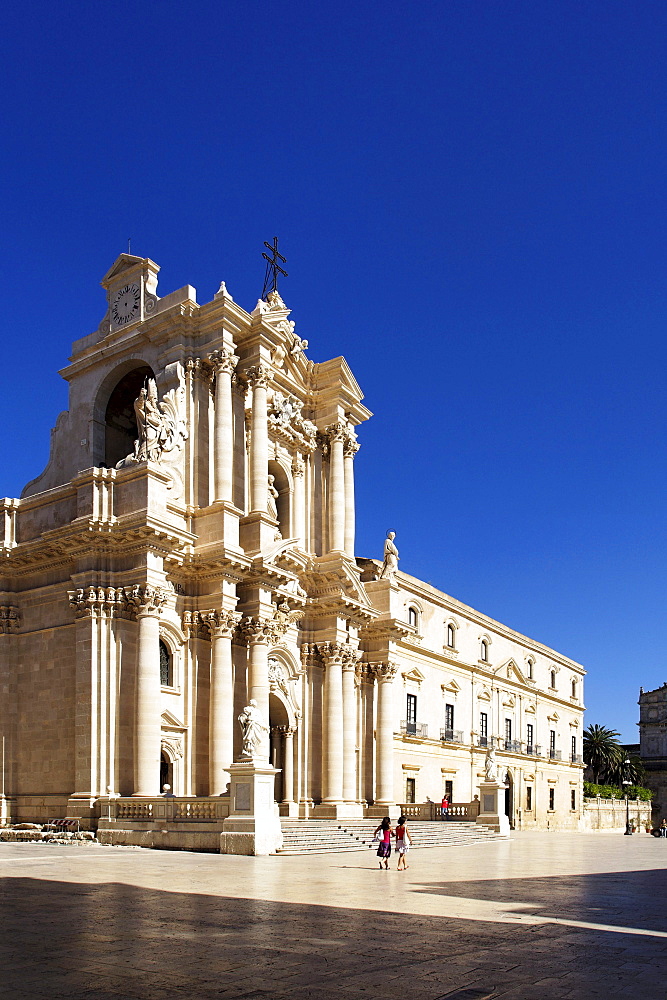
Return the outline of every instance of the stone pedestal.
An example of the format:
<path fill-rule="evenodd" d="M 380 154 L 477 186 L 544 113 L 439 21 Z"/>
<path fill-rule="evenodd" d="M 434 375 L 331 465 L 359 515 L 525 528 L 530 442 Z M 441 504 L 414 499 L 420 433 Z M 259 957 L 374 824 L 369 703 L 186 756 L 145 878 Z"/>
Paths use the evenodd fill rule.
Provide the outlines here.
<path fill-rule="evenodd" d="M 510 830 L 509 820 L 504 811 L 505 785 L 495 781 L 480 782 L 480 811 L 475 822 L 489 827 L 496 832 L 509 836 Z"/>
<path fill-rule="evenodd" d="M 230 814 L 223 824 L 223 831 L 220 835 L 220 854 L 268 855 L 276 852 L 282 845 L 282 834 L 277 805 L 274 800 L 275 775 L 279 772 L 265 761 L 249 760 L 231 764 L 228 770 L 230 777 Z"/>

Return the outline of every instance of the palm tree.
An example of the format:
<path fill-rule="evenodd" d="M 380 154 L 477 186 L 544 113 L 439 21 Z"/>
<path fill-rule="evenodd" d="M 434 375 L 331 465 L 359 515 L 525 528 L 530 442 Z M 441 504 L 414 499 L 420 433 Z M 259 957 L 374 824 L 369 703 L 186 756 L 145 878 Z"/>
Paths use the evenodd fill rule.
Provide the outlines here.
<path fill-rule="evenodd" d="M 623 781 L 627 781 L 634 786 L 644 786 L 646 779 L 646 772 L 642 760 L 638 755 L 630 753 L 626 753 L 621 755 L 619 759 L 612 769 L 608 772 L 606 776 L 609 781 L 615 784 L 622 785 Z"/>
<path fill-rule="evenodd" d="M 584 761 L 592 770 L 595 784 L 599 783 L 599 778 L 602 777 L 608 780 L 612 777 L 625 758 L 625 753 L 619 742 L 620 733 L 597 724 L 588 726 L 583 732 L 583 753 Z"/>

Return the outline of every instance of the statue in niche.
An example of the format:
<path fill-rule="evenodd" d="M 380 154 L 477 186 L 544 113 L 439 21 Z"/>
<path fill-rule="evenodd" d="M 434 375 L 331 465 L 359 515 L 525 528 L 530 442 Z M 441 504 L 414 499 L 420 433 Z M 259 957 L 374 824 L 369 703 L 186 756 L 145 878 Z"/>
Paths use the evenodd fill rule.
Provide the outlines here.
<path fill-rule="evenodd" d="M 136 462 L 150 461 L 159 462 L 166 456 L 174 457 L 178 454 L 182 443 L 188 436 L 184 421 L 181 416 L 183 388 L 171 390 L 159 401 L 155 379 L 148 379 L 134 403 L 134 409 L 138 433 L 138 437 L 134 443 L 134 452 L 119 462 L 116 467 L 120 468 Z"/>
<path fill-rule="evenodd" d="M 386 579 L 393 580 L 398 568 L 399 554 L 398 550 L 394 542 L 395 532 L 389 530 L 384 545 L 384 560 L 379 579 Z"/>
<path fill-rule="evenodd" d="M 491 747 L 487 753 L 485 760 L 485 777 L 487 782 L 497 782 L 498 780 L 496 760 L 495 750 Z"/>
<path fill-rule="evenodd" d="M 255 699 L 251 699 L 249 703 L 243 710 L 238 719 L 241 726 L 243 743 L 241 758 L 252 759 L 259 756 L 266 756 L 261 753 L 262 747 L 268 735 L 269 731 L 264 722 L 262 714 Z"/>
<path fill-rule="evenodd" d="M 268 474 L 268 486 L 267 509 L 270 516 L 277 520 L 278 520 L 278 516 L 277 501 L 279 496 L 279 492 L 275 487 L 275 476 Z"/>

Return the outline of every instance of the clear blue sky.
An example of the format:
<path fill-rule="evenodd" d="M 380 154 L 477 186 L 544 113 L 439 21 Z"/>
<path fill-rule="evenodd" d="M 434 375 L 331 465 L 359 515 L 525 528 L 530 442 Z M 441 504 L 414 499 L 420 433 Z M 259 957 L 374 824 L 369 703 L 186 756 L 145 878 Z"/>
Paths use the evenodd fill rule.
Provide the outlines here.
<path fill-rule="evenodd" d="M 223 278 L 237 301 L 252 310 L 263 285 L 262 241 L 279 235 L 290 273 L 281 290 L 315 361 L 344 354 L 376 415 L 362 430 L 357 466 L 359 554 L 379 556 L 386 529 L 396 530 L 402 568 L 586 665 L 587 721 L 607 724 L 634 741 L 638 691 L 665 681 L 665 392 L 667 305 L 666 195 L 667 5 L 651 0 L 524 1 L 276 3 L 240 0 L 212 3 L 26 3 L 6 7 L 0 39 L 3 355 L 3 461 L 0 495 L 15 496 L 46 464 L 50 429 L 68 397 L 56 370 L 66 363 L 72 341 L 95 329 L 106 307 L 99 280 L 125 246 L 160 263 L 160 294 L 190 283 L 207 302 Z"/>

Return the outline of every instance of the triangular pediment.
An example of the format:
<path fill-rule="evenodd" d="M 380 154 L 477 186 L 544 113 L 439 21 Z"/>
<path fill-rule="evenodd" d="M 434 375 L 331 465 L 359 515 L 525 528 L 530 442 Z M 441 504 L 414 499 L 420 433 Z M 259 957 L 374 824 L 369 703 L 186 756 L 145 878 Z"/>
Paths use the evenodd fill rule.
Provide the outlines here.
<path fill-rule="evenodd" d="M 151 264 L 155 271 L 159 271 L 159 266 L 148 259 L 126 253 L 122 253 L 116 260 L 110 269 L 104 276 L 101 282 L 102 286 L 106 288 L 117 278 L 129 271 L 137 269 L 142 269 L 146 264 Z"/>
<path fill-rule="evenodd" d="M 173 713 L 168 710 L 164 710 L 161 716 L 161 724 L 163 728 L 183 729 L 187 728 L 183 724 Z"/>
<path fill-rule="evenodd" d="M 525 685 L 527 679 L 514 658 L 511 658 L 498 668 L 497 674 L 505 677 L 510 680 L 515 680 Z"/>
<path fill-rule="evenodd" d="M 461 689 L 458 683 L 455 678 L 451 678 L 449 681 L 441 685 L 441 689 L 444 691 L 448 691 L 454 693 L 458 693 Z"/>
<path fill-rule="evenodd" d="M 425 675 L 416 667 L 412 667 L 410 670 L 402 672 L 403 679 L 406 684 L 409 682 L 415 684 L 419 687 L 425 679 Z"/>

